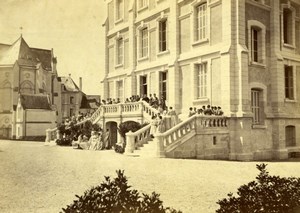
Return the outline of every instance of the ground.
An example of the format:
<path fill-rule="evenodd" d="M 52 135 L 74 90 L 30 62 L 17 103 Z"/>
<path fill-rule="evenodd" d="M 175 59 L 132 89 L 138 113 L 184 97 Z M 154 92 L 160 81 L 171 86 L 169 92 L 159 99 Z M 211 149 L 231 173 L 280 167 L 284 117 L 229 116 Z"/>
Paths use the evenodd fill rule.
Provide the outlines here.
<path fill-rule="evenodd" d="M 38 142 L 4 141 L 0 141 L 0 212 L 58 212 L 75 199 L 75 194 L 82 195 L 84 191 L 104 180 L 103 175 L 116 176 L 115 170 L 120 169 L 125 170 L 125 175 L 129 177 L 129 183 L 136 189 L 142 192 L 149 193 L 155 191 L 160 194 L 165 206 L 169 206 L 181 210 L 185 213 L 205 213 L 214 212 L 218 208 L 217 201 L 225 197 L 230 192 L 235 192 L 239 186 L 254 179 L 258 172 L 255 166 L 258 162 L 243 162 L 163 159 L 132 157 L 119 154 L 109 151 L 91 151 L 75 150 L 70 147 L 46 146 L 42 143 Z M 272 175 L 289 176 L 300 176 L 300 162 L 267 162 L 269 170 Z"/>

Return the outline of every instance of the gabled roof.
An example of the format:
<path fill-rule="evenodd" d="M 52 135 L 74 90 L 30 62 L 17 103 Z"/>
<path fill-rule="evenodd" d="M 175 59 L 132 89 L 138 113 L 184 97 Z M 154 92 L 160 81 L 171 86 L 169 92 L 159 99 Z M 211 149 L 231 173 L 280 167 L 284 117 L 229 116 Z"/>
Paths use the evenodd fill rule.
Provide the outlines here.
<path fill-rule="evenodd" d="M 70 76 L 68 77 L 58 77 L 58 81 L 61 82 L 61 83 L 64 87 L 65 90 L 71 92 L 79 92 L 80 90 L 79 88 L 75 83 Z"/>
<path fill-rule="evenodd" d="M 82 98 L 80 109 L 97 109 L 100 105 L 100 103 L 95 99 L 97 98 L 91 98 L 90 100 L 89 96 L 83 95 Z"/>
<path fill-rule="evenodd" d="M 51 50 L 33 48 L 29 47 L 29 46 L 23 38 L 22 36 L 12 44 L 10 45 L 4 44 L 0 44 L 0 64 L 4 64 L 7 65 L 14 64 L 17 60 L 20 65 L 35 66 L 40 63 L 41 63 L 42 67 L 47 70 L 51 70 L 52 54 Z"/>
<path fill-rule="evenodd" d="M 51 106 L 47 95 L 39 95 L 25 94 L 21 94 L 20 97 L 21 104 L 24 110 L 25 109 L 38 109 L 51 110 Z"/>

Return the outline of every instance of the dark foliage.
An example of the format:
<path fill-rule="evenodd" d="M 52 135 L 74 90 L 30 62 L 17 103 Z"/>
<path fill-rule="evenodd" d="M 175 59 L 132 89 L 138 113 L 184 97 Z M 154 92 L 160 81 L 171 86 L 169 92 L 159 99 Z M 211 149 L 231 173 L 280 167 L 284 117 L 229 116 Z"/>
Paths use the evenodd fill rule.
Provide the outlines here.
<path fill-rule="evenodd" d="M 291 212 L 293 213 L 300 212 L 300 178 L 288 177 L 270 176 L 268 171 L 266 169 L 267 164 L 261 164 L 256 166 L 260 172 L 255 181 L 250 181 L 247 185 L 243 185 L 238 188 L 237 197 L 233 196 L 233 193 L 228 194 L 228 198 L 222 199 L 217 202 L 221 207 L 215 212 L 220 213 L 240 213 L 238 212 L 247 213 L 257 212 L 280 213 L 286 213 Z"/>
<path fill-rule="evenodd" d="M 72 144 L 72 140 L 70 138 L 66 137 L 66 138 L 57 139 L 56 142 L 57 145 L 64 146 L 71 146 Z"/>
<path fill-rule="evenodd" d="M 81 124 L 75 124 L 72 122 L 67 126 L 63 124 L 62 124 L 58 126 L 58 130 L 60 131 L 60 134 L 65 136 L 65 138 L 59 139 L 56 141 L 57 145 L 71 146 L 71 144 L 73 140 L 77 140 L 79 135 L 81 134 L 86 136 L 89 138 L 90 138 L 92 129 L 93 130 L 96 131 L 100 131 L 101 129 L 101 127 L 97 124 L 92 124 L 92 122 L 88 120 L 88 121 L 85 122 Z"/>
<path fill-rule="evenodd" d="M 128 185 L 128 181 L 126 176 L 124 175 L 124 171 L 118 170 L 116 178 L 112 179 L 108 176 L 105 177 L 105 181 L 99 185 L 88 190 L 81 196 L 76 195 L 77 199 L 73 203 L 69 205 L 65 208 L 63 208 L 63 212 L 70 213 L 78 212 L 83 213 L 87 212 L 92 213 L 94 212 L 111 213 L 163 213 L 167 212 L 172 213 L 178 213 L 181 211 L 177 211 L 171 208 L 163 208 L 163 202 L 159 199 L 159 195 L 154 192 L 150 195 L 144 194 L 140 195 L 138 191 L 133 189 Z"/>

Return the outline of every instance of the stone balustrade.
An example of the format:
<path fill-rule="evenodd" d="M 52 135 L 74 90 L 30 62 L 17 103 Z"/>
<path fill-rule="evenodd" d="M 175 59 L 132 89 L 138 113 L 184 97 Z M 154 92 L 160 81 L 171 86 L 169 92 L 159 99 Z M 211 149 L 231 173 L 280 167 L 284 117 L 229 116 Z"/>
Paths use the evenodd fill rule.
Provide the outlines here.
<path fill-rule="evenodd" d="M 157 133 L 155 136 L 155 140 L 154 140 L 157 144 L 157 156 L 160 157 L 164 157 L 164 153 L 166 148 L 182 138 L 191 132 L 194 131 L 195 134 L 199 134 L 203 133 L 203 131 L 211 129 L 223 129 L 228 128 L 228 122 L 227 117 L 219 116 L 206 116 L 194 115 L 183 122 L 179 124 L 178 124 L 167 131 L 163 133 Z"/>
<path fill-rule="evenodd" d="M 107 115 L 111 117 L 111 116 L 120 117 L 123 113 L 126 114 L 135 114 L 142 117 L 142 116 L 146 116 L 149 120 L 153 114 L 154 115 L 158 113 L 158 111 L 150 106 L 147 102 L 143 101 L 139 102 L 125 103 L 105 105 L 101 105 L 92 115 L 90 118 L 86 119 L 85 120 L 75 124 L 76 125 L 82 125 L 87 121 L 92 121 L 90 122 L 95 123 L 101 118 L 99 117 L 103 117 Z M 54 140 L 59 139 L 60 134 L 57 128 L 53 128 L 55 129 L 47 129 L 46 132 L 46 138 L 45 142 L 56 141 Z"/>
<path fill-rule="evenodd" d="M 141 146 L 147 142 L 149 140 L 150 136 L 150 131 L 151 125 L 149 124 L 135 132 L 131 132 L 126 133 L 126 144 L 125 153 L 128 154 L 133 153 L 135 149 Z"/>

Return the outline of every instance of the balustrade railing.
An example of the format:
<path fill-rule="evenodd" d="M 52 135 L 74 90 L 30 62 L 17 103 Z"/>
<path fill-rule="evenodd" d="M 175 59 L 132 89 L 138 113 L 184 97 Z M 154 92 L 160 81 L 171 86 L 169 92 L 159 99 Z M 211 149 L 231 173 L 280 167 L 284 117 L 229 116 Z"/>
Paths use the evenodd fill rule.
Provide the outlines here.
<path fill-rule="evenodd" d="M 163 133 L 160 133 L 155 136 L 159 142 L 162 149 L 164 149 L 168 146 L 174 143 L 189 133 L 194 130 L 198 134 L 201 129 L 218 129 L 222 128 L 224 129 L 228 127 L 228 122 L 227 117 L 217 116 L 206 116 L 194 115 L 183 122 L 178 124 L 167 131 Z"/>
<path fill-rule="evenodd" d="M 126 148 L 125 152 L 128 153 L 133 153 L 135 149 L 141 146 L 147 142 L 149 140 L 150 136 L 150 131 L 151 125 L 149 124 L 139 130 L 135 132 L 131 132 L 126 133 Z"/>

